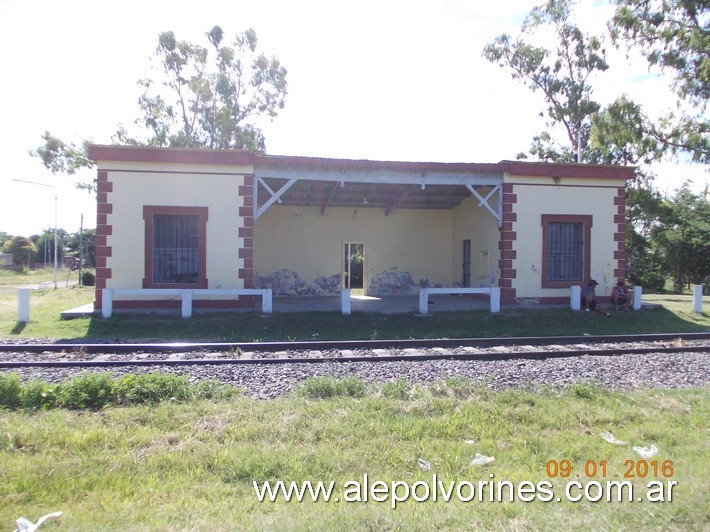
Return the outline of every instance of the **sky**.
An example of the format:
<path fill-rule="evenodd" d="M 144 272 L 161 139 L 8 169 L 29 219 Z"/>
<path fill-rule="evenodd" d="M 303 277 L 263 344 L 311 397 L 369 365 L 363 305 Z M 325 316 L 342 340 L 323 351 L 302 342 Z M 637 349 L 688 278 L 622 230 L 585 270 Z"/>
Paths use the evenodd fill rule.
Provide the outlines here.
<path fill-rule="evenodd" d="M 159 32 L 173 30 L 178 39 L 205 44 L 204 34 L 218 24 L 228 37 L 253 26 L 259 39 L 259 51 L 276 56 L 287 69 L 288 93 L 285 108 L 274 121 L 260 121 L 269 154 L 384 160 L 459 162 L 499 162 L 528 149 L 533 135 L 545 129 L 543 97 L 511 79 L 508 71 L 482 59 L 483 47 L 501 33 L 517 34 L 524 18 L 539 0 L 480 1 L 476 0 L 360 0 L 354 3 L 335 0 L 165 0 L 106 2 L 91 0 L 0 0 L 0 101 L 2 105 L 0 192 L 0 231 L 28 237 L 54 226 L 56 196 L 58 226 L 71 232 L 78 231 L 83 213 L 84 228 L 96 227 L 94 196 L 75 187 L 76 180 L 92 181 L 95 172 L 87 170 L 76 176 L 52 175 L 29 151 L 39 146 L 44 130 L 66 141 L 109 143 L 119 123 L 131 129 L 138 110 L 139 79 L 151 76 L 151 59 Z M 675 106 L 667 77 L 649 68 L 644 59 L 615 49 L 606 43 L 610 70 L 593 78 L 594 96 L 603 106 L 625 93 L 642 104 L 650 116 L 659 115 Z M 707 168 L 668 161 L 654 166 L 659 190 L 670 194 L 688 178 L 700 192 L 710 180 Z M 608 1 L 583 0 L 576 9 L 578 25 L 586 32 L 602 34 L 614 8 Z M 14 181 L 31 181 L 49 186 Z"/>

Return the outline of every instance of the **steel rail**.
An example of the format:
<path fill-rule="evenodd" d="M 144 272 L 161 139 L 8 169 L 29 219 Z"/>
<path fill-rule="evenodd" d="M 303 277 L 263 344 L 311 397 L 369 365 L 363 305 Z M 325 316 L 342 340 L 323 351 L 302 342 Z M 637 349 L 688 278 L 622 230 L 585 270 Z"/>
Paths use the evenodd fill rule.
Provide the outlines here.
<path fill-rule="evenodd" d="M 18 352 L 33 353 L 71 351 L 81 351 L 87 354 L 102 353 L 127 353 L 140 352 L 163 353 L 190 351 L 219 352 L 232 351 L 263 351 L 349 349 L 381 349 L 447 347 L 470 347 L 564 345 L 586 343 L 655 342 L 680 340 L 710 340 L 710 332 L 698 332 L 694 333 L 671 333 L 620 335 L 558 336 L 473 338 L 442 338 L 386 340 L 368 340 L 280 342 L 245 342 L 223 343 L 198 342 L 120 343 L 50 343 L 44 344 L 0 343 L 0 352 Z"/>
<path fill-rule="evenodd" d="M 710 352 L 710 345 L 702 346 L 652 346 L 636 348 L 585 349 L 550 351 L 525 351 L 466 353 L 432 353 L 381 355 L 360 355 L 333 357 L 319 357 L 237 358 L 172 359 L 104 360 L 49 360 L 0 362 L 0 369 L 39 368 L 107 368 L 123 366 L 183 366 L 206 365 L 240 365 L 318 363 L 342 363 L 365 362 L 371 363 L 409 361 L 444 360 L 483 361 L 487 362 L 517 359 L 540 360 L 551 358 L 566 358 L 588 356 L 619 356 L 633 354 L 661 353 L 665 354 L 695 352 Z"/>

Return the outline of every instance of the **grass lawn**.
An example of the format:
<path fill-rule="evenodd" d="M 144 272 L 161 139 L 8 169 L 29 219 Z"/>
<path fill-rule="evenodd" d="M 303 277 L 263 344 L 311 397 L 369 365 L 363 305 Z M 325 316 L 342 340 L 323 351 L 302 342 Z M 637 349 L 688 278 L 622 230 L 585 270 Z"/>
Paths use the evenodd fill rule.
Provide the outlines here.
<path fill-rule="evenodd" d="M 315 400 L 301 393 L 268 402 L 238 398 L 220 402 L 164 403 L 151 407 L 106 408 L 97 412 L 57 410 L 31 413 L 0 413 L 0 526 L 10 529 L 19 516 L 35 519 L 49 512 L 64 511 L 62 520 L 45 525 L 47 530 L 295 530 L 572 529 L 695 530 L 708 529 L 707 468 L 710 457 L 706 431 L 710 412 L 707 389 L 610 393 L 590 385 L 577 385 L 563 393 L 548 391 L 490 391 L 482 385 L 456 379 L 406 393 L 392 384 L 370 389 L 364 397 Z M 502 481 L 513 483 L 551 481 L 555 496 L 551 502 L 521 502 L 516 491 L 515 502 L 490 502 L 486 485 L 483 501 L 453 501 L 401 502 L 392 510 L 392 499 L 345 502 L 356 497 L 349 481 L 382 481 L 391 486 L 393 481 L 433 483 L 433 474 L 446 486 L 460 484 L 463 499 L 471 494 L 463 482 Z M 341 501 L 259 502 L 252 482 L 262 487 L 265 480 L 336 482 L 332 495 Z M 634 502 L 624 501 L 569 502 L 564 495 L 567 482 L 622 481 L 631 467 Z M 649 481 L 676 482 L 670 502 L 644 502 Z M 643 479 L 636 473 L 640 457 L 630 448 L 635 445 L 659 448 Z M 545 464 L 570 460 L 572 474 L 567 478 L 550 478 Z M 470 464 L 478 452 L 496 459 L 483 467 Z M 606 430 L 629 445 L 615 446 L 599 437 Z M 432 463 L 429 471 L 421 470 L 418 459 Z M 420 483 L 417 494 L 422 499 L 426 489 Z M 574 487 L 570 493 L 575 496 L 584 492 Z"/>
<path fill-rule="evenodd" d="M 573 312 L 566 308 L 543 308 L 505 309 L 499 314 L 492 314 L 485 310 L 461 312 L 434 312 L 426 317 L 409 314 L 391 315 L 360 313 L 344 316 L 337 312 L 277 313 L 271 315 L 249 312 L 196 313 L 188 320 L 180 319 L 177 314 L 115 314 L 110 320 L 94 317 L 63 321 L 59 319 L 59 312 L 93 301 L 94 287 L 62 286 L 56 291 L 52 288 L 32 291 L 30 298 L 30 324 L 17 323 L 17 292 L 9 288 L 5 288 L 0 287 L 0 338 L 34 337 L 63 339 L 102 338 L 148 340 L 197 340 L 231 342 L 383 339 L 412 338 L 453 338 L 474 337 L 649 333 L 660 332 L 695 332 L 710 331 L 710 296 L 704 299 L 705 312 L 701 315 L 692 312 L 692 297 L 688 295 L 644 295 L 644 301 L 663 304 L 662 308 L 637 312 L 616 312 L 610 320 L 596 313 Z"/>

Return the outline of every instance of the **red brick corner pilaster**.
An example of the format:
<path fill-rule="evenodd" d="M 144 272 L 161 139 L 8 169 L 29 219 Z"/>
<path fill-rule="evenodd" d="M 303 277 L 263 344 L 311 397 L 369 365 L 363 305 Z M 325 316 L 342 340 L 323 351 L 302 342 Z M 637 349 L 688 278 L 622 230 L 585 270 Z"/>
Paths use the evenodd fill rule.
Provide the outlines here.
<path fill-rule="evenodd" d="M 239 258 L 243 259 L 244 263 L 244 267 L 239 269 L 238 276 L 243 282 L 244 288 L 254 288 L 253 251 L 253 232 L 254 220 L 253 216 L 254 200 L 254 175 L 246 175 L 244 178 L 244 185 L 239 187 L 239 194 L 243 199 L 243 206 L 239 208 L 239 214 L 243 222 L 238 231 L 238 236 L 243 239 L 243 245 L 239 250 Z"/>
<path fill-rule="evenodd" d="M 614 271 L 614 277 L 617 279 L 624 279 L 626 274 L 626 262 L 625 239 L 626 224 L 625 209 L 625 187 L 619 187 L 616 195 L 614 199 L 614 206 L 616 206 L 616 212 L 614 216 L 614 222 L 616 225 L 616 230 L 614 234 L 614 241 L 616 244 L 616 248 L 614 251 L 614 258 L 616 261 L 616 267 Z"/>
<path fill-rule="evenodd" d="M 95 255 L 96 267 L 95 296 L 94 309 L 101 309 L 102 299 L 102 290 L 107 287 L 107 280 L 111 278 L 112 274 L 111 268 L 107 268 L 107 259 L 112 256 L 112 248 L 108 243 L 108 238 L 112 233 L 112 225 L 108 223 L 108 215 L 113 213 L 113 206 L 109 199 L 109 195 L 113 192 L 113 183 L 109 181 L 107 172 L 99 170 L 97 173 L 97 215 Z"/>
<path fill-rule="evenodd" d="M 501 289 L 501 304 L 510 304 L 515 303 L 516 291 L 512 284 L 517 275 L 517 271 L 513 266 L 513 260 L 517 258 L 517 252 L 515 249 L 515 242 L 517 238 L 517 234 L 513 229 L 513 225 L 517 220 L 517 213 L 514 212 L 514 206 L 517 201 L 517 196 L 513 190 L 514 185 L 509 183 L 503 184 L 502 221 L 498 245 L 499 253 L 498 270 L 499 268 L 499 285 Z"/>

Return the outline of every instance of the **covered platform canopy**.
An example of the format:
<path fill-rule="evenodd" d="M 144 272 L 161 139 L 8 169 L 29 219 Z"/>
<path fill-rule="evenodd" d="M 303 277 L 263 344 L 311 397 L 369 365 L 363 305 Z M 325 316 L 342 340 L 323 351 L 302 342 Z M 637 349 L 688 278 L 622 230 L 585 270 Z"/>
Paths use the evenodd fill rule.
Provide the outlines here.
<path fill-rule="evenodd" d="M 261 156 L 254 162 L 255 184 L 254 219 L 257 219 L 275 203 L 292 206 L 320 207 L 322 214 L 330 207 L 366 207 L 383 209 L 387 215 L 395 209 L 452 209 L 472 195 L 492 214 L 500 227 L 502 216 L 502 194 L 496 195 L 502 185 L 506 164 L 434 163 L 355 160 L 284 156 Z"/>

